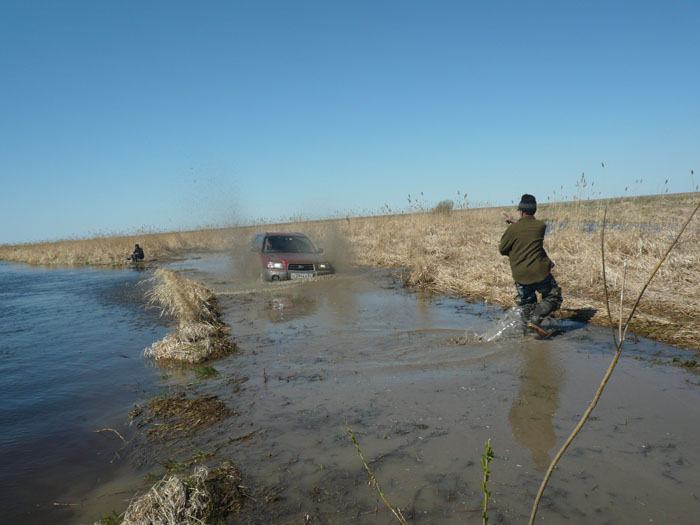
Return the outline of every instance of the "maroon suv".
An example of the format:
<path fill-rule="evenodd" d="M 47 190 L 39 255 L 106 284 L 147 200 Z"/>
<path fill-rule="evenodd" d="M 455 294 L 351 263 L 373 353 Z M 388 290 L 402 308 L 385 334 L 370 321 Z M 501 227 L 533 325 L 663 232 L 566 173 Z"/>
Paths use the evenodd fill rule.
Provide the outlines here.
<path fill-rule="evenodd" d="M 288 232 L 262 232 L 256 234 L 251 241 L 246 259 L 246 265 L 250 273 L 254 275 L 260 274 L 265 281 L 273 281 L 309 278 L 334 272 L 332 265 L 322 256 L 323 250 L 315 248 L 309 238 L 302 233 Z"/>

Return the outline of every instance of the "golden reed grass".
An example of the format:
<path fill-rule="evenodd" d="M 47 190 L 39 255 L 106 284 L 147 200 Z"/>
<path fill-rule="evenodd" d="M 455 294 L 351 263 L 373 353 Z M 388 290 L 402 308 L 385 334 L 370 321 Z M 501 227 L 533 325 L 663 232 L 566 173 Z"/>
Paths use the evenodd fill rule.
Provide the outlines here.
<path fill-rule="evenodd" d="M 220 319 L 215 297 L 212 291 L 201 283 L 186 278 L 170 269 L 160 268 L 155 273 L 153 280 L 157 283 L 147 295 L 152 303 L 160 306 L 163 312 L 176 318 L 178 322 L 178 328 L 163 339 L 156 342 L 144 351 L 145 356 L 157 359 L 189 363 L 199 363 L 227 355 L 233 351 L 234 346 L 227 337 L 228 328 Z"/>
<path fill-rule="evenodd" d="M 221 229 L 64 241 L 53 243 L 0 246 L 0 259 L 43 264 L 122 264 L 136 241 L 145 248 L 147 262 L 198 250 L 224 250 L 242 254 L 254 230 L 303 231 L 324 249 L 339 270 L 346 263 L 374 267 L 394 268 L 401 272 L 406 284 L 437 292 L 483 300 L 504 307 L 513 306 L 515 291 L 507 259 L 499 255 L 497 247 L 505 225 L 502 213 L 515 214 L 515 208 L 456 209 L 449 213 L 420 212 L 398 215 L 381 215 L 317 221 L 305 221 Z M 626 265 L 628 297 L 633 297 L 696 201 L 698 194 L 683 194 L 591 200 L 581 198 L 568 202 L 541 203 L 536 217 L 550 222 L 550 231 L 545 240 L 545 248 L 556 265 L 553 272 L 564 291 L 564 305 L 558 315 L 607 325 L 597 239 L 605 203 L 609 205 L 607 242 L 608 290 L 610 294 L 620 294 L 623 270 Z M 691 224 L 641 303 L 631 329 L 639 334 L 686 348 L 698 349 L 700 337 L 700 230 L 697 219 Z"/>
<path fill-rule="evenodd" d="M 234 230 L 230 229 L 210 229 L 205 230 L 121 236 L 108 236 L 85 239 L 74 239 L 28 244 L 4 245 L 0 246 L 0 260 L 42 265 L 73 265 L 77 266 L 88 265 L 124 265 L 133 250 L 134 244 L 139 243 L 145 250 L 146 262 L 153 262 L 190 251 L 205 250 L 222 250 L 230 247 Z"/>

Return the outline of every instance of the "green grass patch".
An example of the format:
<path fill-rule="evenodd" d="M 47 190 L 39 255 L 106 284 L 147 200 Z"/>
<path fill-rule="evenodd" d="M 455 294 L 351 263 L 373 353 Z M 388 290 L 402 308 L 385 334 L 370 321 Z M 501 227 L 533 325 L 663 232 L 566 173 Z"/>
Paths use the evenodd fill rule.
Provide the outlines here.
<path fill-rule="evenodd" d="M 194 370 L 196 377 L 199 379 L 207 378 L 215 376 L 218 374 L 218 371 L 214 368 L 210 366 L 196 366 Z"/>

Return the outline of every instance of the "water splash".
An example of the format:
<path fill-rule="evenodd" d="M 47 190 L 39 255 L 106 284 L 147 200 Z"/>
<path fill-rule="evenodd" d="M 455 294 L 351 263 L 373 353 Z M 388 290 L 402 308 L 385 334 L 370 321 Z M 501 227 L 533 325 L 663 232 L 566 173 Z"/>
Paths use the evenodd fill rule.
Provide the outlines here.
<path fill-rule="evenodd" d="M 518 307 L 512 307 L 504 312 L 503 317 L 489 330 L 482 334 L 475 334 L 477 339 L 481 341 L 490 342 L 498 340 L 507 337 L 522 336 L 522 323 L 520 315 L 520 311 Z"/>

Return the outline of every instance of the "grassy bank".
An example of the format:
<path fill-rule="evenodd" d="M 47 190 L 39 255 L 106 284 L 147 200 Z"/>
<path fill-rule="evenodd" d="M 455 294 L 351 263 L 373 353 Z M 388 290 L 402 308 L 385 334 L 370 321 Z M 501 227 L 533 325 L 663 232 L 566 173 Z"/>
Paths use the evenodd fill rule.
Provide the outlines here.
<path fill-rule="evenodd" d="M 0 259 L 43 264 L 122 264 L 136 241 L 145 248 L 147 262 L 196 250 L 244 250 L 253 230 L 293 230 L 306 232 L 325 249 L 341 269 L 344 262 L 368 266 L 394 268 L 400 271 L 406 284 L 441 293 L 449 293 L 490 302 L 505 307 L 512 306 L 515 291 L 507 259 L 498 254 L 498 242 L 505 228 L 503 213 L 515 214 L 514 208 L 484 208 L 435 212 L 421 211 L 416 213 L 185 232 L 66 241 L 30 245 L 0 246 Z M 597 200 L 584 200 L 540 205 L 537 216 L 552 224 L 544 245 L 555 264 L 554 273 L 564 291 L 564 305 L 559 315 L 607 325 L 600 259 L 600 228 L 604 207 L 608 205 L 607 255 L 609 290 L 612 297 L 620 297 L 624 275 L 626 298 L 634 298 L 700 195 L 685 194 Z M 700 305 L 700 220 L 695 218 L 646 293 L 631 330 L 648 337 L 686 348 L 699 349 L 700 321 L 697 315 Z"/>

